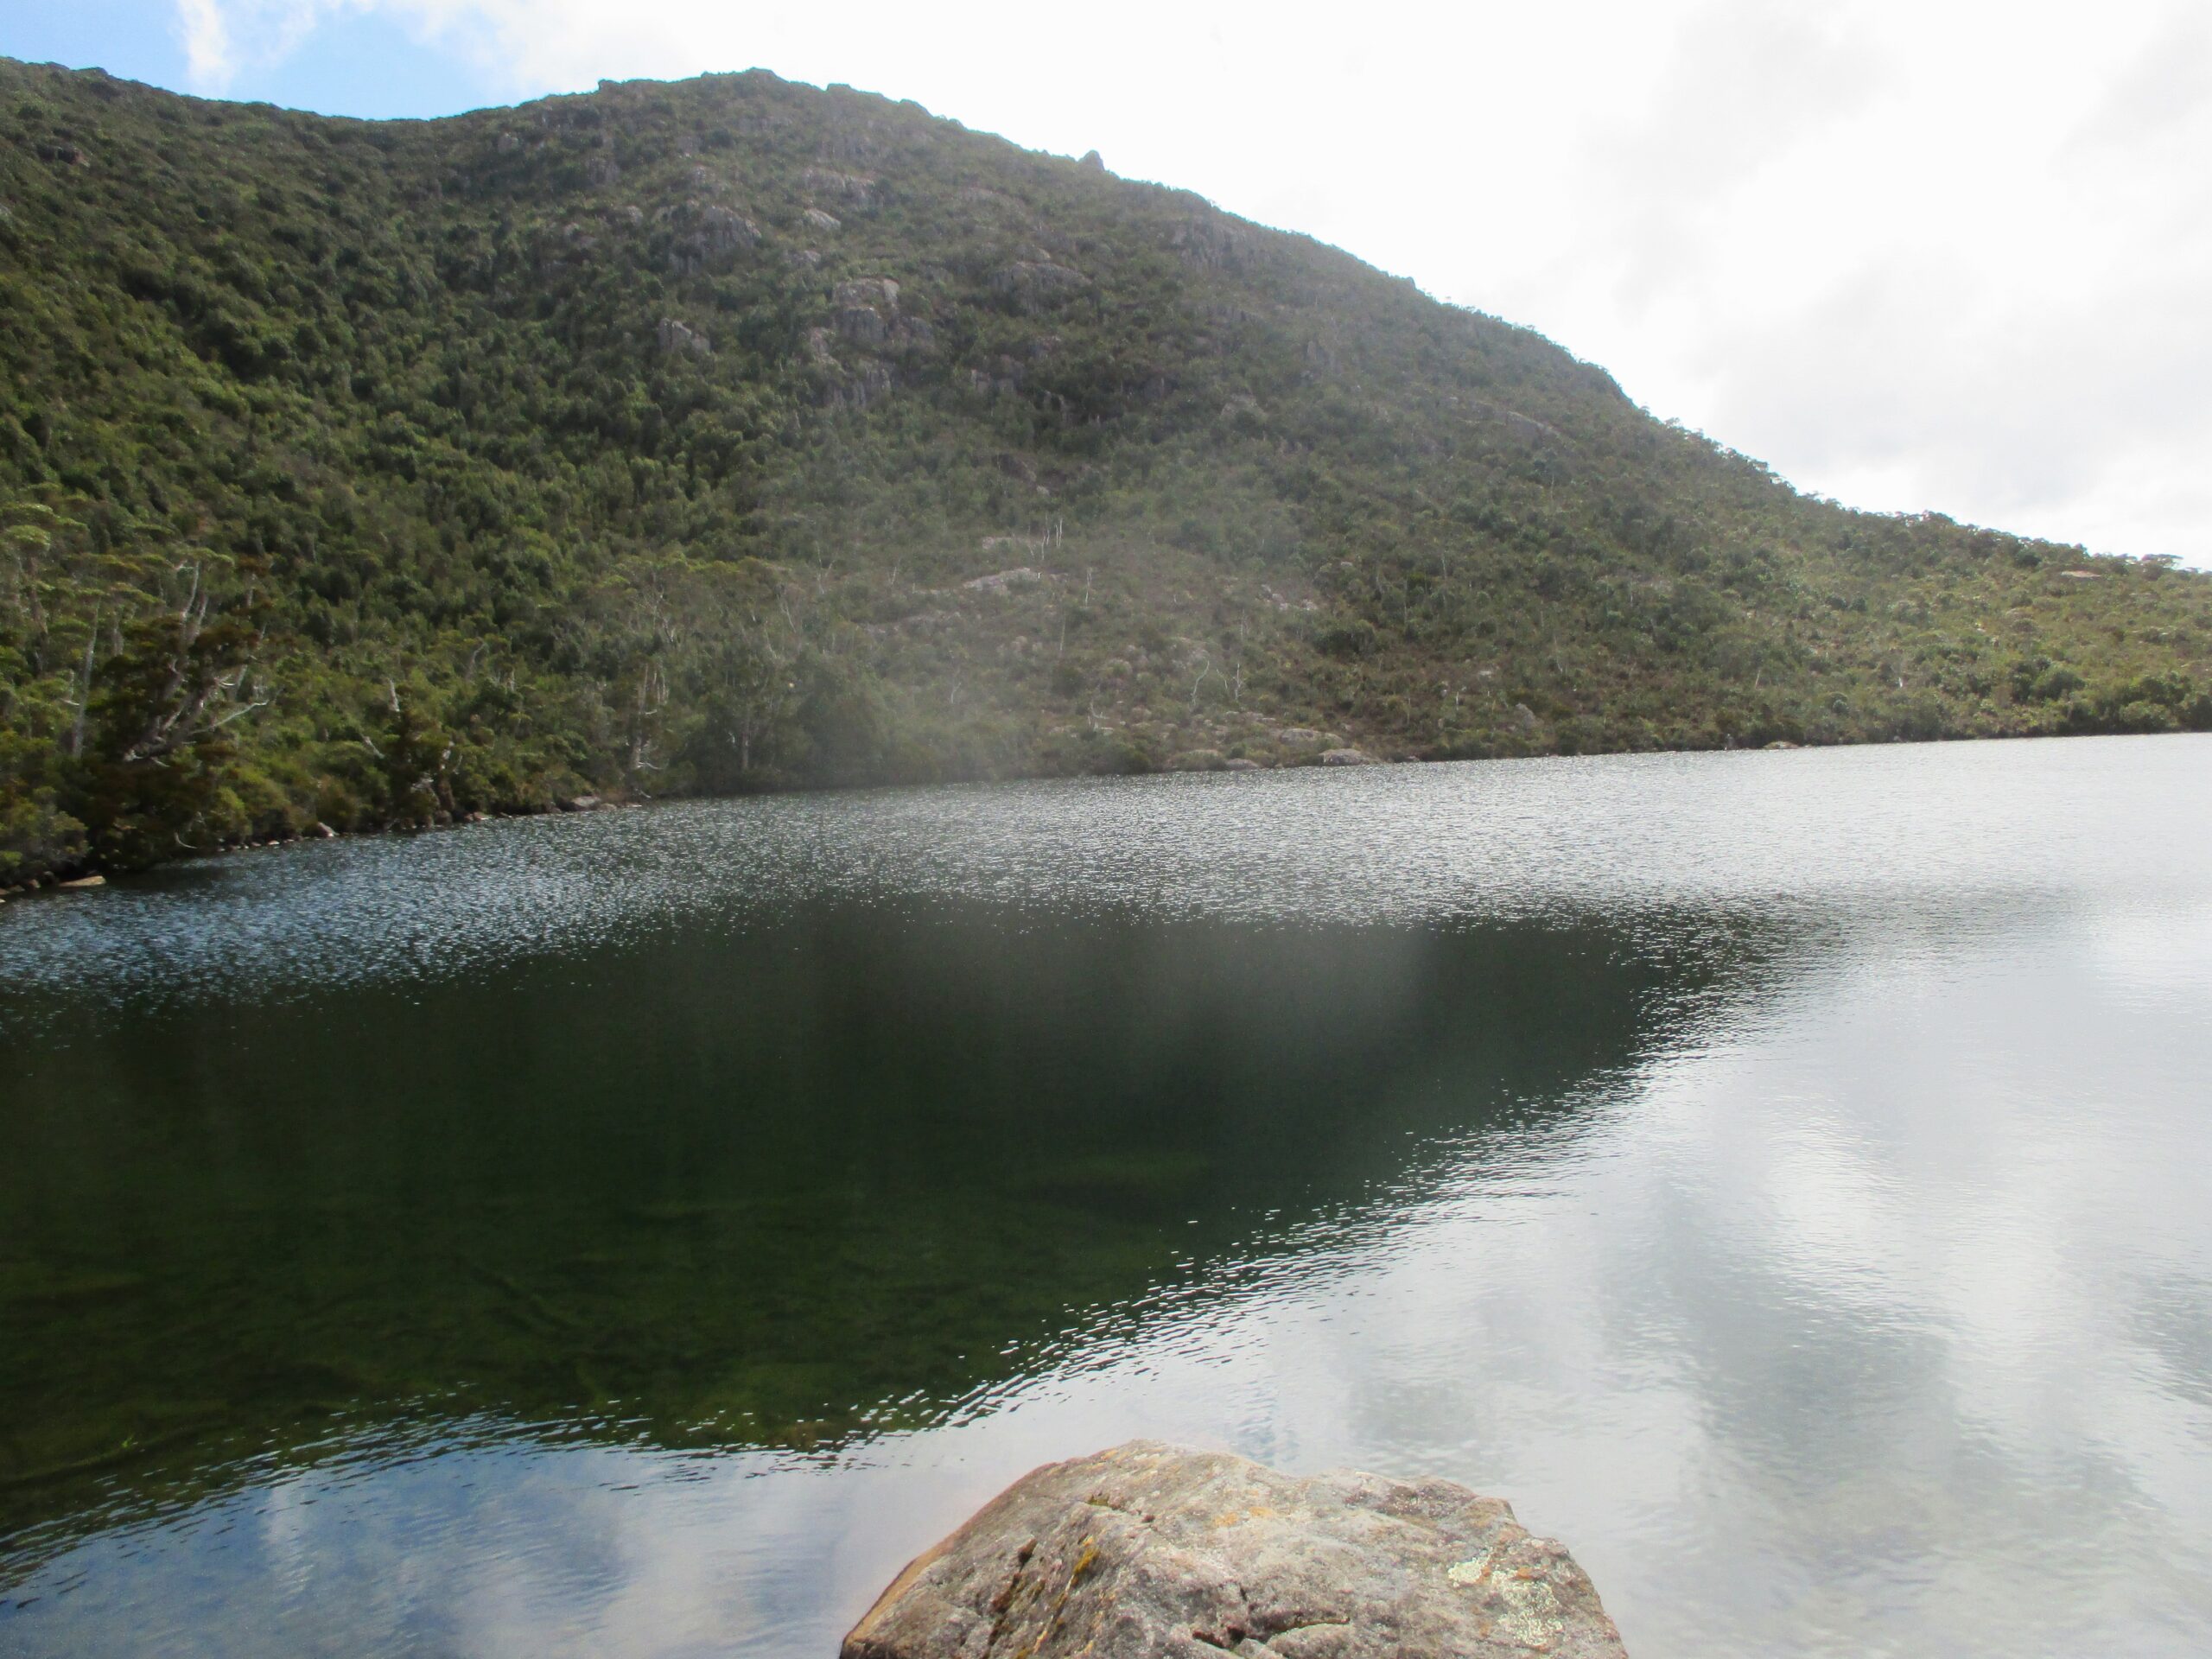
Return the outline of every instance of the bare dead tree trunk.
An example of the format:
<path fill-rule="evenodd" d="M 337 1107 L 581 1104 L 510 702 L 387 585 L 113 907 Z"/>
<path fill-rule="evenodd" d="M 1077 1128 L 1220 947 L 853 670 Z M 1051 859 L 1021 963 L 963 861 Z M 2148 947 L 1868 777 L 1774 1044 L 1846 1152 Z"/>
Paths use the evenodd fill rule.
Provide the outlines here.
<path fill-rule="evenodd" d="M 97 602 L 92 620 L 88 631 L 79 677 L 79 691 L 67 750 L 72 758 L 81 757 L 91 692 L 100 611 Z"/>

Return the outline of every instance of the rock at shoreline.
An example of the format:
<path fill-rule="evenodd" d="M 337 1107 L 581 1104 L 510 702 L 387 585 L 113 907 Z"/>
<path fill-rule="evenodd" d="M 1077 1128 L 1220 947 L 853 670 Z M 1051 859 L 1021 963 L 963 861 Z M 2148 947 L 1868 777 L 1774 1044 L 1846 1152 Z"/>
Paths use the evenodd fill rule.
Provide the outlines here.
<path fill-rule="evenodd" d="M 1225 1652 L 1251 1659 L 1503 1659 L 1540 1653 L 1560 1659 L 1624 1659 L 1619 1637 L 1590 1581 L 1560 1544 L 1529 1535 L 1505 1503 L 1435 1478 L 1404 1482 L 1350 1471 L 1293 1478 L 1239 1458 L 1136 1440 L 1096 1455 L 1033 1471 L 900 1574 L 844 1641 L 841 1659 L 1204 1659 Z"/>
<path fill-rule="evenodd" d="M 1380 765 L 1377 757 L 1356 747 L 1339 747 L 1325 751 L 1320 757 L 1323 765 L 1332 766 Z"/>

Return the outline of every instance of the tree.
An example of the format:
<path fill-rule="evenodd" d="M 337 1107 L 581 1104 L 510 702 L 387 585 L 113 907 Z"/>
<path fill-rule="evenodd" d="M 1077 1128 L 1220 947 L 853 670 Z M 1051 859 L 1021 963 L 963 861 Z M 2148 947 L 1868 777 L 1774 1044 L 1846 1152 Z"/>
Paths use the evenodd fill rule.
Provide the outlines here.
<path fill-rule="evenodd" d="M 237 752 L 231 728 L 270 702 L 268 689 L 256 681 L 253 659 L 265 605 L 251 577 L 229 609 L 216 611 L 212 560 L 198 557 L 177 567 L 188 578 L 185 596 L 175 610 L 133 622 L 124 630 L 123 649 L 101 669 L 90 704 L 95 734 L 83 759 L 86 817 L 100 861 L 121 868 L 140 867 L 207 844 L 238 828 L 235 802 L 225 802 L 228 769 Z"/>

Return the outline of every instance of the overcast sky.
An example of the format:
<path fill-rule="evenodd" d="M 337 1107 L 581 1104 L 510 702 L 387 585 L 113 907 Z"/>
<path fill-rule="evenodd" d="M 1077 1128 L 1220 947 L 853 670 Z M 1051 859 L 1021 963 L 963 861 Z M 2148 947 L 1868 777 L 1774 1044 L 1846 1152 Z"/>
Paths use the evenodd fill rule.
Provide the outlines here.
<path fill-rule="evenodd" d="M 1529 324 L 1611 371 L 1637 402 L 1767 461 L 1803 487 L 1871 509 L 1923 510 L 2120 551 L 2212 564 L 2212 4 L 2202 0 L 1967 3 L 1961 0 L 1580 0 L 1301 10 L 1293 5 L 743 3 L 732 0 L 0 0 L 0 53 L 91 66 L 183 90 L 363 116 L 437 114 L 621 79 L 764 67 L 796 79 L 880 90 L 1030 146 L 1072 154 L 1097 147 L 1115 172 L 1194 188 L 1234 212 L 1332 242 L 1441 297 Z"/>

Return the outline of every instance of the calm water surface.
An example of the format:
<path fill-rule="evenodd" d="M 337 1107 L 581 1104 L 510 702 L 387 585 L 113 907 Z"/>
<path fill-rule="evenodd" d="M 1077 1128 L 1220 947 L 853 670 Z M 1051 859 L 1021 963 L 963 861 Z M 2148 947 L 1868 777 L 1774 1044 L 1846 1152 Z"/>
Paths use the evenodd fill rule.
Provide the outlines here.
<path fill-rule="evenodd" d="M 1238 1450 L 1286 1467 L 1441 1472 L 1504 1496 L 1589 1567 L 1636 1655 L 2203 1655 L 2212 1624 L 2212 738 L 2154 738 L 1183 778 L 699 804 L 245 855 L 0 911 L 0 1654 L 821 1655 L 902 1562 L 1027 1466 L 1144 1433 Z"/>

